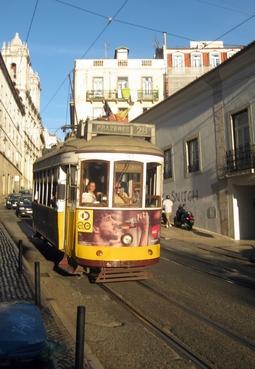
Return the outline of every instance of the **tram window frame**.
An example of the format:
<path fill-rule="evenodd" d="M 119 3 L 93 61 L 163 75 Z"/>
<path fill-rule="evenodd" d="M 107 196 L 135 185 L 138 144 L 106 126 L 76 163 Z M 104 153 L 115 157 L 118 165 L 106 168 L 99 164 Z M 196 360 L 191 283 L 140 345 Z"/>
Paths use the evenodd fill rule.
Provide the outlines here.
<path fill-rule="evenodd" d="M 120 160 L 114 162 L 113 192 L 112 197 L 112 201 L 113 207 L 138 208 L 142 207 L 143 195 L 144 168 L 143 162 L 132 160 Z M 140 167 L 138 172 L 138 170 L 133 172 L 132 170 L 135 166 Z M 140 175 L 140 179 L 138 181 L 138 177 L 135 181 L 134 175 Z M 121 165 L 125 165 L 123 169 L 117 167 Z M 133 176 L 129 176 L 130 173 Z"/>
<path fill-rule="evenodd" d="M 76 178 L 77 171 L 76 166 L 72 165 L 73 166 L 70 166 L 68 171 L 69 175 L 68 195 L 68 202 L 74 202 L 76 201 L 77 185 L 77 176 Z"/>
<path fill-rule="evenodd" d="M 110 166 L 110 161 L 101 159 L 90 159 L 81 161 L 80 172 L 79 202 L 80 206 L 99 207 L 109 207 L 109 199 L 108 195 L 109 191 Z M 83 195 L 86 191 L 87 185 L 91 182 L 95 182 L 96 186 L 96 193 L 97 193 L 95 202 L 83 202 L 82 200 Z M 101 183 L 99 177 L 95 173 L 90 176 L 90 173 L 86 173 L 86 169 L 90 166 L 96 167 L 98 165 L 106 166 L 105 167 L 101 177 Z M 98 186 L 100 189 L 100 182 L 103 191 L 97 191 Z M 105 179 L 102 181 L 103 177 Z"/>
<path fill-rule="evenodd" d="M 47 197 L 47 171 L 44 171 L 43 174 L 44 174 L 43 177 L 43 199 L 42 204 L 46 206 L 48 204 L 46 203 Z"/>
<path fill-rule="evenodd" d="M 162 206 L 161 189 L 162 183 L 162 169 L 163 169 L 161 164 L 157 162 L 148 162 L 146 165 L 146 184 L 145 203 L 145 207 L 148 208 L 161 208 Z M 153 168 L 152 167 L 151 171 L 153 173 L 154 179 L 153 177 L 148 175 L 149 173 L 150 167 L 155 166 L 154 174 L 153 172 Z M 150 184 L 148 180 L 149 178 L 151 179 L 152 177 L 152 181 Z"/>
<path fill-rule="evenodd" d="M 51 206 L 52 194 L 52 170 L 49 170 L 47 173 L 47 201 L 46 206 L 50 207 Z"/>
<path fill-rule="evenodd" d="M 39 174 L 39 204 L 42 204 L 43 202 L 43 176 L 41 171 Z"/>

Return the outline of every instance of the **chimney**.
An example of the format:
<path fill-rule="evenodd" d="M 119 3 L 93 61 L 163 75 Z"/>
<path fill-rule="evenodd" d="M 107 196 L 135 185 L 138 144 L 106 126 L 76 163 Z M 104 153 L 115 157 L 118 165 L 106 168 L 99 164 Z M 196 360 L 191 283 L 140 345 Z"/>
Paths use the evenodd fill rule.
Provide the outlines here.
<path fill-rule="evenodd" d="M 165 32 L 163 32 L 163 48 L 167 48 L 167 33 Z"/>

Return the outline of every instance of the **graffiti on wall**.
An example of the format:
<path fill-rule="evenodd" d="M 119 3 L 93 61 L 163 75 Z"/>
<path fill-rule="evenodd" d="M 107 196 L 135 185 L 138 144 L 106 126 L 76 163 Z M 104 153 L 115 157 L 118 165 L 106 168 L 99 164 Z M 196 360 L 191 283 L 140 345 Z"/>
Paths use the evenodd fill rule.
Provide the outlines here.
<path fill-rule="evenodd" d="M 198 190 L 192 190 L 188 191 L 181 191 L 175 192 L 177 191 L 172 191 L 170 194 L 171 199 L 174 203 L 177 202 L 183 202 L 183 203 L 191 201 L 198 200 L 199 196 L 198 194 Z"/>

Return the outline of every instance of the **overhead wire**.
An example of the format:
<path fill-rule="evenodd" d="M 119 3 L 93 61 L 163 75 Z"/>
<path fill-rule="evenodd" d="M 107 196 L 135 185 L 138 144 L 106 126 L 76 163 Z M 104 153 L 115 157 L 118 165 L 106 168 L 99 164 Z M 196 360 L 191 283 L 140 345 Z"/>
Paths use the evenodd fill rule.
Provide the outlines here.
<path fill-rule="evenodd" d="M 36 0 L 35 6 L 33 12 L 29 26 L 26 38 L 26 43 L 27 43 L 29 38 L 32 27 L 36 12 L 38 6 L 39 0 Z"/>
<path fill-rule="evenodd" d="M 222 34 L 214 40 L 210 42 L 205 45 L 203 45 L 205 46 L 201 49 L 209 47 L 207 46 L 214 43 L 214 42 L 219 40 L 228 34 L 232 32 L 246 23 L 252 19 L 255 18 L 255 14 L 252 15 L 245 19 L 241 22 L 231 28 Z"/>
<path fill-rule="evenodd" d="M 195 1 L 200 3 L 209 5 L 215 7 L 230 11 L 246 15 L 250 15 L 252 13 L 250 12 L 244 11 L 244 10 L 231 7 L 225 6 L 226 5 L 216 4 L 215 2 L 204 0 L 195 0 Z"/>
<path fill-rule="evenodd" d="M 112 20 L 112 21 L 130 26 L 154 32 L 160 33 L 164 33 L 164 32 L 168 35 L 178 38 L 186 40 L 192 40 L 192 38 L 182 35 L 163 30 L 158 29 L 140 24 L 135 23 L 116 18 L 118 16 L 116 15 L 115 15 Z M 106 19 L 110 18 L 106 15 L 101 13 L 95 12 L 83 7 L 77 6 L 66 1 L 62 0 L 55 0 L 55 2 L 59 3 L 66 6 L 82 11 L 86 13 Z"/>
<path fill-rule="evenodd" d="M 84 58 L 90 50 L 95 44 L 109 26 L 112 22 L 114 19 L 128 2 L 130 0 L 125 0 L 122 5 L 121 5 L 113 16 L 114 17 L 107 17 L 107 22 L 99 33 L 86 50 L 81 56 L 80 58 Z M 67 74 L 64 79 L 57 88 L 53 95 L 52 96 L 43 108 L 42 110 L 42 114 L 44 112 L 54 99 L 64 84 L 68 78 L 68 76 L 72 71 L 71 69 Z M 59 0 L 58 0 L 58 2 L 61 1 Z"/>

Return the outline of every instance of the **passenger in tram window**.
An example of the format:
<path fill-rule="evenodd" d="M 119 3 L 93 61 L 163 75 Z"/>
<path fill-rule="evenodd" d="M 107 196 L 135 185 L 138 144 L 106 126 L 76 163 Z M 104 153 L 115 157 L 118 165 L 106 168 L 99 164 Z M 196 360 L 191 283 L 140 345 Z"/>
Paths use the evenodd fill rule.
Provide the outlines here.
<path fill-rule="evenodd" d="M 120 204 L 130 204 L 131 200 L 126 192 L 125 193 L 124 187 L 121 183 L 117 183 L 115 187 L 114 199 L 114 203 L 117 205 Z"/>
<path fill-rule="evenodd" d="M 56 209 L 57 207 L 57 193 L 55 192 L 53 193 L 52 194 L 50 202 L 51 206 Z"/>
<path fill-rule="evenodd" d="M 132 203 L 138 205 L 141 203 L 141 196 L 139 188 L 135 188 L 134 191 L 132 199 Z"/>
<path fill-rule="evenodd" d="M 87 191 L 82 194 L 82 203 L 95 203 L 97 199 L 96 198 L 96 192 L 95 194 L 96 189 L 96 185 L 94 181 L 90 181 L 87 186 L 86 190 Z"/>

